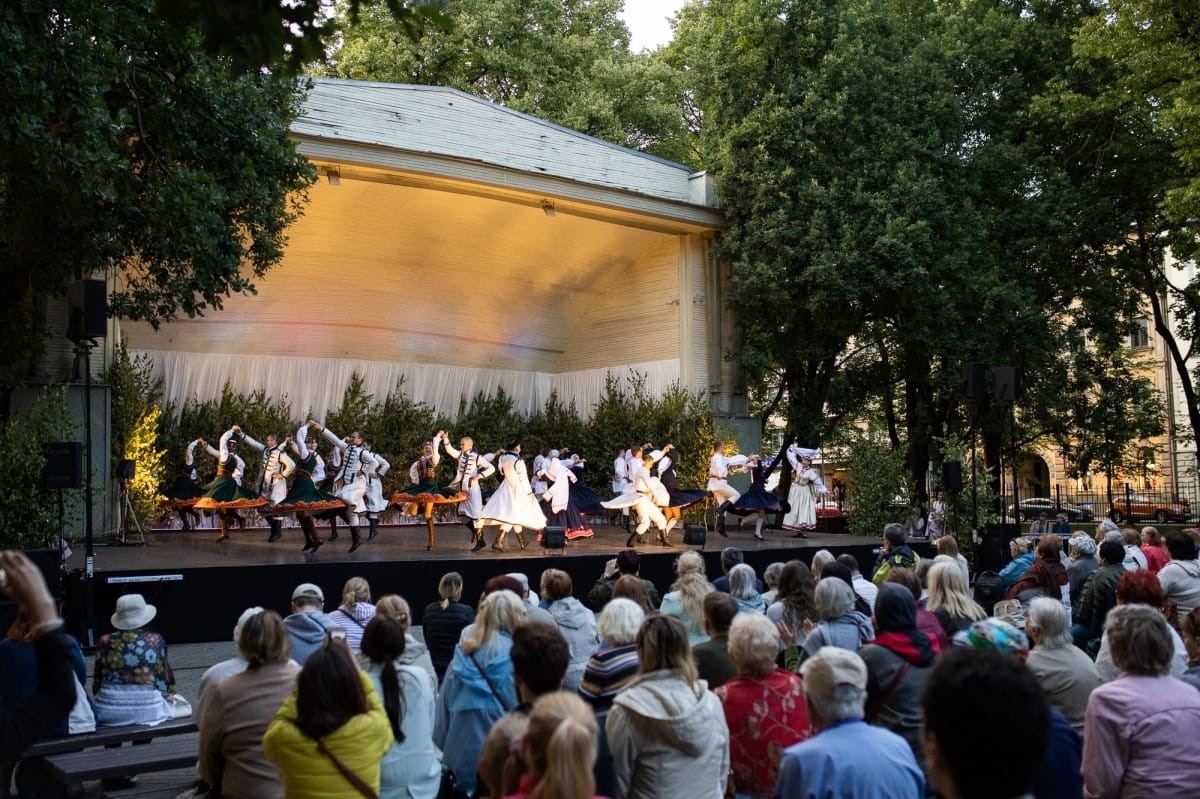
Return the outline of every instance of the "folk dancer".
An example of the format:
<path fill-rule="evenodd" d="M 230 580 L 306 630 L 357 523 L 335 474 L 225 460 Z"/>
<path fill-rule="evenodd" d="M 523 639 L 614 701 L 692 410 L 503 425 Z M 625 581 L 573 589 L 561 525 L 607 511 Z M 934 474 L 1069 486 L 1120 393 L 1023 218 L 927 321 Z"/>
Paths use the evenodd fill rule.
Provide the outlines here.
<path fill-rule="evenodd" d="M 393 495 L 392 502 L 402 507 L 405 515 L 413 516 L 422 511 L 428 530 L 427 551 L 432 550 L 434 543 L 434 527 L 433 514 L 436 506 L 442 504 L 457 504 L 467 500 L 467 495 L 463 491 L 440 487 L 437 478 L 437 468 L 440 462 L 440 448 L 445 431 L 438 431 L 435 437 L 423 442 L 422 455 L 410 467 L 409 474 L 412 484 Z"/>
<path fill-rule="evenodd" d="M 506 442 L 505 449 L 498 457 L 498 469 L 501 475 L 501 483 L 484 506 L 481 515 L 484 525 L 490 523 L 499 524 L 500 531 L 491 547 L 497 551 L 504 551 L 503 542 L 509 530 L 514 532 L 522 549 L 526 548 L 527 544 L 522 534 L 524 529 L 540 531 L 546 527 L 546 519 L 532 490 L 524 461 L 521 457 L 521 438 L 511 438 Z"/>
<path fill-rule="evenodd" d="M 218 460 L 217 475 L 205 495 L 194 504 L 197 509 L 209 509 L 217 511 L 220 527 L 218 542 L 229 539 L 228 524 L 231 517 L 243 528 L 246 522 L 235 510 L 259 507 L 267 504 L 267 499 L 242 487 L 241 482 L 245 468 L 244 460 L 237 454 L 237 426 L 222 434 L 218 450 L 203 442 L 207 452 Z"/>
<path fill-rule="evenodd" d="M 729 510 L 736 515 L 743 517 L 739 524 L 747 518 L 753 518 L 755 522 L 754 538 L 763 541 L 762 529 L 767 512 L 778 512 L 783 507 L 780 498 L 766 489 L 765 484 L 770 475 L 782 460 L 785 452 L 782 451 L 765 467 L 759 455 L 749 455 L 745 467 L 750 474 L 751 484 L 747 492 L 738 499 Z"/>
<path fill-rule="evenodd" d="M 182 531 L 190 531 L 193 524 L 199 526 L 200 516 L 194 507 L 197 500 L 204 496 L 205 492 L 197 483 L 198 473 L 194 464 L 194 449 L 204 441 L 198 438 L 188 444 L 181 464 L 171 485 L 163 491 L 164 498 L 160 503 L 160 507 L 169 508 L 176 511 L 181 521 Z M 189 523 L 189 515 L 195 522 Z"/>
<path fill-rule="evenodd" d="M 294 439 L 289 438 L 288 443 L 298 459 L 291 488 L 284 500 L 276 506 L 277 512 L 294 512 L 305 537 L 305 545 L 302 550 L 315 552 L 323 543 L 316 531 L 314 514 L 324 512 L 339 512 L 346 503 L 321 489 L 320 485 L 326 478 L 324 460 L 317 450 L 315 437 L 309 434 L 309 425 L 305 424 L 299 428 Z"/>
<path fill-rule="evenodd" d="M 313 426 L 342 453 L 343 462 L 336 479 L 340 480 L 342 484 L 334 496 L 346 503 L 341 516 L 350 528 L 352 541 L 349 552 L 354 552 L 362 545 L 363 541 L 359 534 L 359 515 L 367 512 L 365 497 L 367 487 L 366 464 L 376 464 L 376 457 L 364 449 L 362 432 L 356 430 L 344 440 L 315 420 L 309 420 L 309 425 Z"/>
<path fill-rule="evenodd" d="M 540 497 L 549 489 L 549 485 L 546 475 L 550 467 L 552 457 L 550 449 L 543 447 L 534 457 L 532 465 L 532 470 L 533 474 L 531 484 L 534 493 Z"/>
<path fill-rule="evenodd" d="M 675 464 L 679 451 L 669 442 L 663 448 L 653 471 L 668 492 L 669 502 L 662 510 L 667 521 L 667 527 L 662 536 L 664 545 L 670 546 L 669 537 L 671 529 L 676 525 L 682 526 L 682 510 L 704 500 L 707 496 L 707 492 L 702 490 L 688 490 L 678 488 Z"/>
<path fill-rule="evenodd" d="M 274 434 L 267 434 L 264 444 L 242 431 L 240 427 L 234 426 L 247 444 L 261 454 L 261 466 L 256 487 L 259 494 L 267 500 L 266 511 L 260 510 L 260 514 L 265 518 L 271 531 L 267 541 L 272 543 L 282 538 L 282 519 L 273 509 L 288 496 L 287 477 L 293 473 L 296 467 L 295 461 L 286 453 L 286 442 L 280 442 Z"/>
<path fill-rule="evenodd" d="M 367 512 L 369 528 L 368 542 L 374 541 L 378 534 L 378 525 L 381 513 L 387 510 L 391 505 L 390 499 L 385 499 L 383 493 L 383 478 L 390 469 L 390 464 L 381 454 L 374 451 L 373 444 L 370 440 L 363 440 L 364 451 L 373 457 L 373 462 L 364 460 L 363 472 L 365 476 L 367 484 L 364 500 Z"/>
<path fill-rule="evenodd" d="M 710 461 L 707 489 L 719 503 L 716 512 L 716 530 L 723 537 L 727 537 L 724 515 L 740 497 L 740 493 L 728 483 L 729 469 L 745 465 L 747 458 L 743 455 L 726 456 L 724 442 L 717 442 L 714 446 L 714 451 Z"/>
<path fill-rule="evenodd" d="M 602 504 L 601 498 L 587 484 L 585 475 L 586 469 L 586 461 L 579 453 L 574 453 L 569 460 L 564 462 L 575 476 L 576 480 L 570 483 L 569 488 L 571 502 L 581 514 L 588 514 L 603 515 L 606 511 Z"/>
<path fill-rule="evenodd" d="M 669 494 L 659 479 L 651 475 L 649 468 L 653 463 L 653 456 L 647 454 L 634 470 L 633 476 L 634 482 L 630 490 L 623 495 L 602 504 L 606 507 L 612 509 L 627 507 L 632 508 L 638 519 L 638 523 L 626 541 L 626 547 L 633 547 L 635 543 L 642 543 L 644 534 L 652 523 L 659 529 L 659 541 L 669 547 L 669 542 L 665 535 L 667 521 L 660 507 L 670 503 Z"/>
<path fill-rule="evenodd" d="M 324 476 L 320 478 L 314 477 L 314 482 L 318 490 L 322 495 L 336 499 L 336 480 L 342 464 L 342 451 L 336 447 L 331 448 L 328 460 L 324 460 L 318 449 L 318 442 L 314 442 L 309 448 L 318 453 L 318 458 L 322 458 L 321 463 Z M 310 514 L 314 520 L 324 520 L 328 522 L 330 527 L 329 541 L 337 540 L 339 536 L 337 522 L 344 514 L 345 502 L 335 507 Z"/>
<path fill-rule="evenodd" d="M 448 434 L 443 432 L 442 437 L 444 448 L 449 455 L 457 460 L 457 473 L 449 485 L 452 489 L 457 486 L 467 495 L 467 499 L 459 508 L 460 514 L 465 517 L 464 523 L 472 533 L 472 552 L 484 548 L 482 516 L 483 502 L 478 481 L 495 473 L 495 467 L 491 464 L 495 454 L 482 455 L 475 451 L 473 438 L 465 436 L 460 439 L 460 449 L 455 449 L 451 444 Z"/>
<path fill-rule="evenodd" d="M 618 448 L 616 457 L 613 462 L 613 472 L 612 489 L 615 497 L 620 497 L 629 491 L 631 486 L 628 469 L 630 449 L 623 446 Z M 625 507 L 621 509 L 622 525 L 627 531 L 630 527 L 629 508 Z"/>
<path fill-rule="evenodd" d="M 829 493 L 816 471 L 811 468 L 812 459 L 819 453 L 819 449 L 809 449 L 791 445 L 787 449 L 787 456 L 793 467 L 793 482 L 789 489 L 788 500 L 790 509 L 783 519 L 782 524 L 784 529 L 795 531 L 798 538 L 806 537 L 806 533 L 816 529 L 816 498 L 818 494 L 823 495 Z"/>
<path fill-rule="evenodd" d="M 568 465 L 567 453 L 551 449 L 547 466 L 540 476 L 548 487 L 541 497 L 549 506 L 556 523 L 564 528 L 566 540 L 594 537 L 594 533 L 588 525 L 573 500 L 571 486 L 579 479 Z"/>

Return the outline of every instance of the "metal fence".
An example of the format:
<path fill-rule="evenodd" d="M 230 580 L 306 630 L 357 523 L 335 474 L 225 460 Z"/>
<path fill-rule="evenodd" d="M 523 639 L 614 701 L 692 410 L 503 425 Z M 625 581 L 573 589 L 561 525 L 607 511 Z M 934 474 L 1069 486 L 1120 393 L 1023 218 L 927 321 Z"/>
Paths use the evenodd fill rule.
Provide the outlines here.
<path fill-rule="evenodd" d="M 1172 492 L 1140 491 L 1129 485 L 1114 483 L 1111 496 L 1105 490 L 1081 491 L 1069 491 L 1060 486 L 1055 486 L 1051 496 L 1019 495 L 1017 503 L 1009 492 L 1003 499 L 1007 518 L 1025 522 L 1035 520 L 1044 512 L 1051 521 L 1060 513 L 1065 514 L 1069 522 L 1097 522 L 1106 517 L 1119 523 L 1128 522 L 1187 523 L 1196 521 L 1198 495 L 1193 485 L 1191 492 L 1184 487 Z"/>

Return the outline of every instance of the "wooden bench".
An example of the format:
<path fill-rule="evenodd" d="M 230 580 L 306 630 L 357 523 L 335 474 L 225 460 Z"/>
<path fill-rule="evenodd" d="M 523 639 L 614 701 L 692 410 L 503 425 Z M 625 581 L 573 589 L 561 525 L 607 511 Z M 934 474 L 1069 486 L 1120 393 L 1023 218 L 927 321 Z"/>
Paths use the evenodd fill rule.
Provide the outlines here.
<path fill-rule="evenodd" d="M 175 799 L 179 793 L 193 786 L 193 782 L 184 785 L 170 786 L 159 786 L 111 791 L 105 791 L 101 794 L 103 799 Z"/>
<path fill-rule="evenodd" d="M 193 716 L 169 720 L 157 725 L 136 725 L 113 727 L 100 727 L 94 732 L 43 740 L 30 746 L 21 755 L 22 760 L 32 758 L 118 744 L 149 741 L 159 738 L 196 732 L 198 728 Z"/>
<path fill-rule="evenodd" d="M 157 741 L 141 746 L 122 747 L 117 749 L 92 749 L 45 756 L 45 766 L 56 781 L 69 787 L 88 781 L 129 776 L 194 766 L 197 760 L 197 745 L 196 740 L 174 737 L 164 741 Z"/>

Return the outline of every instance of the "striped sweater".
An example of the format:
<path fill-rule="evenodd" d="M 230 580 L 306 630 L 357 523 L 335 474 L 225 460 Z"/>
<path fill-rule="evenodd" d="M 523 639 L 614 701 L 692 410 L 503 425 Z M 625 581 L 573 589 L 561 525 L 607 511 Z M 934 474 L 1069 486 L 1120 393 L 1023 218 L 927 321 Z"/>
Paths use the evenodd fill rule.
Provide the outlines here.
<path fill-rule="evenodd" d="M 598 711 L 609 710 L 616 695 L 639 675 L 639 665 L 636 644 L 631 643 L 627 645 L 597 650 L 588 662 L 579 691 L 580 695 Z"/>

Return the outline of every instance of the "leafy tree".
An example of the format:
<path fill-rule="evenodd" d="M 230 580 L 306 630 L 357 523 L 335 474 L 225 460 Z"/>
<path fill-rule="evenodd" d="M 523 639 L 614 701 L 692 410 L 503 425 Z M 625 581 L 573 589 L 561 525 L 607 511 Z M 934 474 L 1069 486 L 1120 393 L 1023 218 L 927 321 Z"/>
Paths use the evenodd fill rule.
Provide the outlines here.
<path fill-rule="evenodd" d="M 910 482 L 901 453 L 886 445 L 875 436 L 858 434 L 850 436 L 845 451 L 847 468 L 854 477 L 847 491 L 848 523 L 851 534 L 875 537 L 881 536 L 883 526 L 890 522 L 903 522 L 907 509 L 895 503 L 895 498 L 908 494 Z"/>
<path fill-rule="evenodd" d="M 287 131 L 298 111 L 302 86 L 291 79 L 258 69 L 239 72 L 202 51 L 200 33 L 159 18 L 154 0 L 113 0 L 100 7 L 88 0 L 34 0 L 0 5 L 0 79 L 6 87 L 0 103 L 0 291 L 6 299 L 0 314 L 0 339 L 5 342 L 0 365 L 0 388 L 20 383 L 41 351 L 44 297 L 63 293 L 66 283 L 83 275 L 113 276 L 110 314 L 157 324 L 182 314 L 193 316 L 222 305 L 222 298 L 234 292 L 253 292 L 253 282 L 281 258 L 287 226 L 296 218 L 314 174 Z"/>
<path fill-rule="evenodd" d="M 43 475 L 45 460 L 42 447 L 46 443 L 72 440 L 77 433 L 76 426 L 67 404 L 65 386 L 55 386 L 45 391 L 26 413 L 0 422 L 0 449 L 6 464 L 6 479 L 0 482 L 0 515 L 6 520 L 0 531 L 0 546 L 6 549 L 56 546 L 63 526 L 59 518 L 59 503 L 62 503 L 64 518 L 75 516 L 82 503 L 82 491 L 68 490 L 54 491 L 44 488 Z"/>
<path fill-rule="evenodd" d="M 121 460 L 132 460 L 135 464 L 134 478 L 127 483 L 128 494 L 139 522 L 144 529 L 160 514 L 158 506 L 162 487 L 168 477 L 166 450 L 159 442 L 159 426 L 162 415 L 161 399 L 161 382 L 151 377 L 152 364 L 147 356 L 130 357 L 124 341 L 116 347 L 113 361 L 104 376 L 111 389 L 110 430 L 112 473 L 116 473 Z M 182 462 L 182 451 L 176 461 Z"/>

